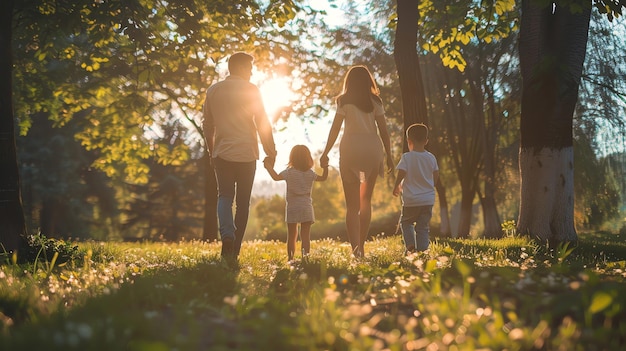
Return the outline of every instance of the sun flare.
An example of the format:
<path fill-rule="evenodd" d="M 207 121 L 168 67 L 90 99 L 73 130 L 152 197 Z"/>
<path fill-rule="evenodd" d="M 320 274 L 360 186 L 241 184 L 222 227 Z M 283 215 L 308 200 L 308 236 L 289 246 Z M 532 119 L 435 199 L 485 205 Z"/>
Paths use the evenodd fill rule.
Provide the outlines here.
<path fill-rule="evenodd" d="M 281 116 L 283 112 L 288 111 L 291 107 L 291 105 L 295 98 L 295 94 L 291 89 L 289 79 L 286 77 L 281 77 L 279 78 L 271 78 L 267 80 L 261 81 L 258 84 L 268 116 L 274 123 Z"/>

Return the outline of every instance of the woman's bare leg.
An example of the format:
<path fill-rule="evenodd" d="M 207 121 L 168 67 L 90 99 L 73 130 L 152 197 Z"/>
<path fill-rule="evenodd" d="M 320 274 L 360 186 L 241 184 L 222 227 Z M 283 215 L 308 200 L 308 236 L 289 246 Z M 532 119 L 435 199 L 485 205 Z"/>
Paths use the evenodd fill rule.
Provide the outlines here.
<path fill-rule="evenodd" d="M 360 220 L 359 216 L 360 206 L 360 197 L 359 193 L 360 184 L 357 182 L 351 182 L 345 183 L 344 181 L 343 186 L 346 205 L 346 223 L 347 235 L 351 245 L 353 255 L 358 257 L 361 256 L 359 241 L 360 241 Z"/>
<path fill-rule="evenodd" d="M 364 256 L 364 246 L 366 239 L 367 239 L 371 221 L 371 214 L 372 210 L 371 205 L 371 201 L 378 174 L 372 172 L 372 175 L 360 184 L 360 200 L 359 217 L 360 223 L 359 240 L 359 244 L 361 256 Z"/>

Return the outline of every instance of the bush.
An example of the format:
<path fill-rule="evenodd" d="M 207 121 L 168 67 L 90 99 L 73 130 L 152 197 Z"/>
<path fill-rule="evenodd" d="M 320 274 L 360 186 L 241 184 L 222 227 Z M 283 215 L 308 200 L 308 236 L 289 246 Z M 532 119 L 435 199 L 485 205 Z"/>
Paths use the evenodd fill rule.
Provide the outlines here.
<path fill-rule="evenodd" d="M 83 257 L 77 245 L 73 243 L 58 239 L 48 238 L 39 233 L 40 234 L 31 235 L 27 236 L 26 245 L 23 249 L 18 251 L 18 262 L 22 263 L 33 262 L 38 260 L 51 261 L 55 253 L 59 253 L 56 259 L 57 264 L 70 261 Z"/>

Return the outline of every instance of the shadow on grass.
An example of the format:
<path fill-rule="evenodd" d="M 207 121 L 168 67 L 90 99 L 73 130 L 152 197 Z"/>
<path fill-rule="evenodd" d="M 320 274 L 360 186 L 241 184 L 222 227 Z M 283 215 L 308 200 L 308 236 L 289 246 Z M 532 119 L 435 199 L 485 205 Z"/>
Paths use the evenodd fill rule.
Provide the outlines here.
<path fill-rule="evenodd" d="M 110 294 L 104 291 L 101 296 L 87 300 L 82 306 L 66 310 L 62 309 L 47 318 L 34 319 L 23 325 L 15 326 L 9 335 L 0 335 L 0 348 L 4 350 L 131 350 L 200 350 L 209 349 L 211 345 L 229 345 L 233 334 L 238 327 L 231 319 L 232 315 L 226 300 L 237 292 L 237 271 L 219 262 L 203 264 L 188 268 L 148 273 L 133 280 Z"/>

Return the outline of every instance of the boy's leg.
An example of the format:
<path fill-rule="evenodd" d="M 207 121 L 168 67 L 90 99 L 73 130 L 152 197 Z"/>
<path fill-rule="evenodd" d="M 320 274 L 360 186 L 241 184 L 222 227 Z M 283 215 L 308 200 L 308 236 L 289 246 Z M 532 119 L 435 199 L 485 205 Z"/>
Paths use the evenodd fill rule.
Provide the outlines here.
<path fill-rule="evenodd" d="M 424 251 L 428 249 L 429 243 L 429 225 L 432 215 L 432 206 L 417 206 L 418 212 L 416 218 L 416 226 L 415 224 L 417 246 L 416 247 L 418 251 Z"/>
<path fill-rule="evenodd" d="M 416 221 L 416 211 L 417 207 L 402 207 L 401 224 L 401 228 L 405 245 L 407 251 L 415 250 L 417 246 L 416 239 L 416 234 L 414 224 Z"/>
<path fill-rule="evenodd" d="M 306 223 L 301 223 L 301 230 L 300 235 L 301 239 L 302 253 L 303 257 L 309 254 L 310 250 L 310 231 L 312 223 L 313 222 L 304 222 Z"/>
<path fill-rule="evenodd" d="M 288 228 L 288 236 L 287 243 L 288 259 L 289 261 L 293 260 L 295 251 L 296 242 L 298 234 L 298 223 L 289 223 L 287 224 Z"/>

